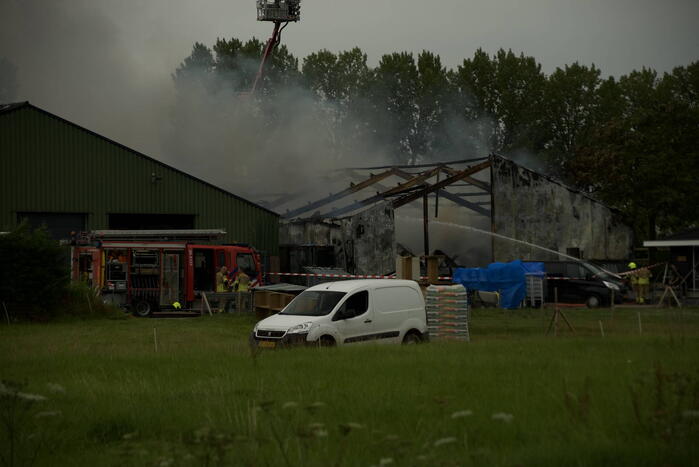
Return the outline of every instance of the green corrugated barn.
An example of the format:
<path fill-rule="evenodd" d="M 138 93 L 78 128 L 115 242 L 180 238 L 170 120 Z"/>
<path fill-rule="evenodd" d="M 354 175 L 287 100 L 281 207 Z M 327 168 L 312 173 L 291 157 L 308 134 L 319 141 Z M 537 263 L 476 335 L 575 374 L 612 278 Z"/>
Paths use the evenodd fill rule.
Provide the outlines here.
<path fill-rule="evenodd" d="M 109 229 L 222 229 L 228 232 L 224 242 L 245 242 L 270 255 L 278 255 L 278 215 L 271 211 L 30 104 L 25 102 L 0 106 L 0 230 L 10 230 L 25 218 L 33 225 L 46 224 L 55 238 L 67 238 L 70 231 Z"/>

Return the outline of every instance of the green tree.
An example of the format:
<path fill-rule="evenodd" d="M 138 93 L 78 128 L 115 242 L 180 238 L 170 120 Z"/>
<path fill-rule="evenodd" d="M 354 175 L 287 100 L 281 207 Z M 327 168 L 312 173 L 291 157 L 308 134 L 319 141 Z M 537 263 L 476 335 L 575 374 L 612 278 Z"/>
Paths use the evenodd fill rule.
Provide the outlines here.
<path fill-rule="evenodd" d="M 601 84 L 600 71 L 593 65 L 589 68 L 576 62 L 570 66 L 566 65 L 563 69 L 557 68 L 548 78 L 545 85 L 540 114 L 540 125 L 532 129 L 532 133 L 537 132 L 533 149 L 536 152 L 542 151 L 547 157 L 549 165 L 557 175 L 565 177 L 568 163 L 573 157 L 578 144 L 585 139 L 598 122 L 600 99 L 599 89 Z"/>
<path fill-rule="evenodd" d="M 191 53 L 177 68 L 172 76 L 176 90 L 180 95 L 189 93 L 194 88 L 200 89 L 206 92 L 213 92 L 217 90 L 218 85 L 214 75 L 215 65 L 215 61 L 213 53 L 208 47 L 201 43 L 197 42 L 194 45 Z"/>
<path fill-rule="evenodd" d="M 375 72 L 375 78 L 370 91 L 370 97 L 373 107 L 371 118 L 372 124 L 376 138 L 381 147 L 397 161 L 402 162 L 416 162 L 416 124 L 419 109 L 417 99 L 419 90 L 418 71 L 413 55 L 407 52 L 383 55 Z"/>
<path fill-rule="evenodd" d="M 695 209 L 699 202 L 699 192 L 694 175 L 699 172 L 699 115 L 696 98 L 696 63 L 686 68 L 682 67 L 660 79 L 653 70 L 644 69 L 620 78 L 618 84 L 623 103 L 618 116 L 599 126 L 586 145 L 580 147 L 571 165 L 579 186 L 584 186 L 609 203 L 622 209 L 634 227 L 638 240 L 653 239 L 659 233 L 673 232 L 696 225 L 699 221 L 699 212 Z"/>
<path fill-rule="evenodd" d="M 467 59 L 458 67 L 454 77 L 454 82 L 462 96 L 461 101 L 467 105 L 462 112 L 469 120 L 491 119 L 491 125 L 483 124 L 481 128 L 489 130 L 488 139 L 491 150 L 507 154 L 523 148 L 532 148 L 535 137 L 534 129 L 541 123 L 540 112 L 546 78 L 541 70 L 541 65 L 533 58 L 500 49 L 492 58 L 479 48 L 475 53 L 473 59 Z"/>
<path fill-rule="evenodd" d="M 428 51 L 422 51 L 418 57 L 417 64 L 418 77 L 417 96 L 417 121 L 415 126 L 414 151 L 419 158 L 424 159 L 429 158 L 440 159 L 451 157 L 447 154 L 452 148 L 446 128 L 450 110 L 450 101 L 454 97 L 446 68 L 442 66 L 440 57 Z"/>

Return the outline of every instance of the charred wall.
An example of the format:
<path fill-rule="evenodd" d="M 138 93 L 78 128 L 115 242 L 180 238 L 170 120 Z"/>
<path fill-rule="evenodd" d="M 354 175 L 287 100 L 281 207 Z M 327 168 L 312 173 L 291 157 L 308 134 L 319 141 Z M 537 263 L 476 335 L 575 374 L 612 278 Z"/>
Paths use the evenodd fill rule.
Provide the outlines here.
<path fill-rule="evenodd" d="M 628 258 L 632 245 L 632 230 L 622 223 L 617 212 L 584 194 L 573 190 L 549 178 L 524 168 L 508 160 L 494 157 L 492 161 L 493 219 L 494 232 L 545 247 L 563 253 L 578 248 L 583 258 L 592 259 L 613 259 Z M 557 255 L 511 241 L 494 238 L 493 243 L 493 256 L 495 261 L 509 261 L 514 259 L 543 260 L 562 259 Z"/>
<path fill-rule="evenodd" d="M 319 252 L 331 246 L 334 254 L 334 267 L 343 269 L 352 274 L 384 274 L 392 272 L 395 268 L 395 230 L 393 209 L 389 203 L 380 203 L 353 216 L 336 220 L 308 219 L 280 223 L 280 249 L 289 259 L 281 258 L 282 270 L 288 264 L 289 270 L 282 272 L 303 272 L 294 269 L 303 266 L 331 266 L 327 264 L 299 264 L 299 258 L 307 258 L 303 261 L 314 261 Z"/>

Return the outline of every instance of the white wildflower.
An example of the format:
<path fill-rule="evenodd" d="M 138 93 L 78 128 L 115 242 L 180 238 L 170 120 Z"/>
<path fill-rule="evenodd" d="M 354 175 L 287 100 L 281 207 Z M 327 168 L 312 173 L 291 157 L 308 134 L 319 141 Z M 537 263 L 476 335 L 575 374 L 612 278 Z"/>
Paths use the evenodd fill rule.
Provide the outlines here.
<path fill-rule="evenodd" d="M 390 458 L 381 458 L 379 464 L 381 466 L 389 465 L 394 463 L 394 459 L 389 457 Z"/>
<path fill-rule="evenodd" d="M 46 397 L 38 394 L 25 393 L 17 392 L 16 395 L 20 398 L 29 401 L 43 401 L 47 399 Z"/>
<path fill-rule="evenodd" d="M 65 394 L 66 390 L 63 386 L 57 383 L 47 383 L 47 387 L 50 392 L 55 393 Z"/>
<path fill-rule="evenodd" d="M 470 410 L 460 410 L 462 411 L 457 411 L 452 413 L 451 416 L 452 419 L 460 418 L 470 416 L 474 413 Z"/>
<path fill-rule="evenodd" d="M 445 437 L 447 438 L 442 438 L 437 440 L 434 442 L 434 446 L 437 447 L 447 444 L 449 444 L 453 443 L 457 441 L 455 437 Z"/>
<path fill-rule="evenodd" d="M 492 414 L 491 418 L 494 420 L 500 420 L 506 423 L 511 423 L 515 415 L 502 412 L 499 412 L 497 413 Z"/>

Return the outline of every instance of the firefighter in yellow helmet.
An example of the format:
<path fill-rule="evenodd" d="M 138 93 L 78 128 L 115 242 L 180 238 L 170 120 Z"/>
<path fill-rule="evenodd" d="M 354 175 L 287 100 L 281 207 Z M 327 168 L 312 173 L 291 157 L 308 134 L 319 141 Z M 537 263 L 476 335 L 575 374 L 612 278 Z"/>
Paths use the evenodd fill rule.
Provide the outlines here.
<path fill-rule="evenodd" d="M 631 287 L 633 291 L 636 303 L 640 303 L 640 293 L 637 274 L 637 266 L 635 262 L 628 263 L 629 273 L 629 279 Z"/>
<path fill-rule="evenodd" d="M 647 296 L 649 295 L 650 287 L 650 279 L 652 275 L 648 267 L 642 267 L 637 270 L 636 275 L 638 283 L 638 290 L 637 303 L 644 304 Z"/>

